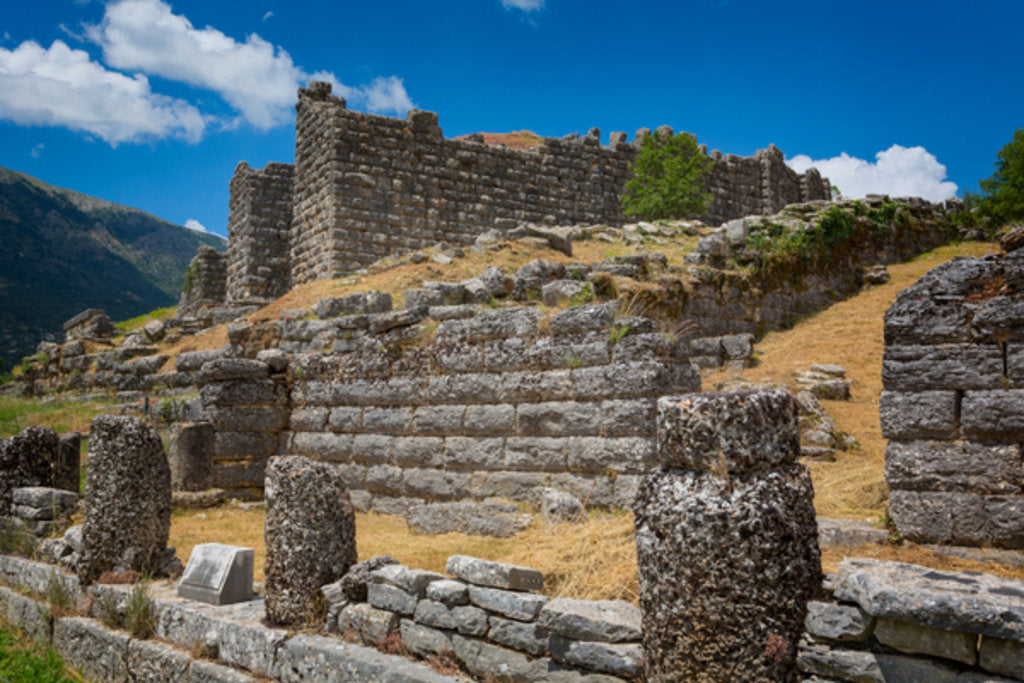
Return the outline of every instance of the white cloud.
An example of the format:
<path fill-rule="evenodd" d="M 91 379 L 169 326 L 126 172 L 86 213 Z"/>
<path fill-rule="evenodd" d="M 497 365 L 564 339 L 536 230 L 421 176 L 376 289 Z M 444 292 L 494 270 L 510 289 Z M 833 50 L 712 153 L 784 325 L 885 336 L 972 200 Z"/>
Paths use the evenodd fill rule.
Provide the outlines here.
<path fill-rule="evenodd" d="M 526 12 L 530 12 L 542 9 L 545 3 L 545 0 L 501 0 L 502 6 L 506 9 L 518 9 Z"/>
<path fill-rule="evenodd" d="M 108 69 L 91 59 L 85 51 L 72 49 L 58 39 L 47 49 L 32 41 L 24 42 L 13 50 L 0 49 L 0 118 L 24 125 L 63 126 L 95 135 L 112 145 L 176 136 L 196 143 L 202 136 L 206 125 L 199 111 L 187 102 L 151 92 L 147 78 L 142 75 L 128 76 Z"/>
<path fill-rule="evenodd" d="M 870 194 L 886 194 L 892 196 L 917 196 L 932 201 L 941 201 L 955 195 L 958 188 L 956 184 L 946 179 L 947 174 L 946 167 L 922 146 L 906 147 L 894 144 L 889 149 L 876 153 L 874 163 L 844 153 L 828 159 L 812 160 L 808 155 L 798 155 L 786 161 L 791 168 L 801 173 L 811 166 L 815 167 L 837 187 L 845 197 L 858 198 Z"/>
<path fill-rule="evenodd" d="M 215 91 L 255 127 L 265 129 L 291 121 L 298 84 L 317 79 L 335 82 L 340 93 L 352 92 L 354 103 L 364 102 L 372 111 L 398 111 L 398 107 L 410 103 L 399 79 L 386 79 L 383 87 L 375 85 L 355 89 L 343 87 L 331 73 L 309 74 L 295 64 L 285 50 L 268 42 L 254 32 L 241 43 L 212 27 L 195 28 L 186 16 L 173 14 L 169 5 L 159 0 L 121 0 L 108 4 L 101 24 L 87 27 L 88 37 L 102 47 L 105 61 L 115 68 L 137 70 Z"/>
<path fill-rule="evenodd" d="M 38 143 L 31 149 L 30 154 L 33 158 L 40 158 L 42 152 L 45 148 L 45 145 L 42 143 Z"/>
<path fill-rule="evenodd" d="M 367 86 L 356 89 L 347 88 L 347 99 L 351 98 L 358 103 L 363 103 L 368 110 L 378 112 L 392 112 L 403 114 L 414 106 L 404 87 L 402 79 L 392 76 L 387 78 L 381 77 L 377 78 Z"/>
<path fill-rule="evenodd" d="M 268 11 L 262 16 L 262 21 L 265 22 L 269 19 L 274 16 L 274 12 L 272 11 Z"/>
<path fill-rule="evenodd" d="M 208 233 L 209 231 L 205 226 L 195 219 L 191 218 L 184 223 L 184 227 L 199 232 Z"/>

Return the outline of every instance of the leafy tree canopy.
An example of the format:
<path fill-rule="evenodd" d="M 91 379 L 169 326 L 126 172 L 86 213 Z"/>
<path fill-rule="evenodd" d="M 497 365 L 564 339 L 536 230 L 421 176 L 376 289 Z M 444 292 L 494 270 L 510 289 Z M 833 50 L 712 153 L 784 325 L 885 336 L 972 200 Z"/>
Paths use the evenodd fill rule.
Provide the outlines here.
<path fill-rule="evenodd" d="M 1024 219 L 1024 129 L 1018 129 L 1012 140 L 997 153 L 996 172 L 990 177 L 980 182 L 982 192 L 979 202 L 981 212 L 1000 224 Z"/>
<path fill-rule="evenodd" d="M 656 134 L 644 136 L 641 148 L 630 168 L 632 176 L 626 183 L 622 200 L 622 210 L 625 215 L 647 220 L 666 218 L 680 218 L 705 212 L 712 199 L 712 194 L 706 190 L 704 178 L 714 162 L 699 150 L 695 136 L 688 133 L 680 133 L 672 136 Z"/>

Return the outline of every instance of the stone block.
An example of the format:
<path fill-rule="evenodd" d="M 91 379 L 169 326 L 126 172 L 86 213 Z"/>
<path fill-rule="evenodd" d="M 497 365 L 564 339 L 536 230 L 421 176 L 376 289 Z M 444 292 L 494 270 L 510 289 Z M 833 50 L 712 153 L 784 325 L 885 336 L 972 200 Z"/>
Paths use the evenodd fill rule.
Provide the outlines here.
<path fill-rule="evenodd" d="M 204 491 L 212 486 L 212 471 L 215 452 L 215 427 L 209 423 L 200 423 L 176 423 L 171 427 L 168 448 L 168 458 L 170 466 L 172 491 Z"/>
<path fill-rule="evenodd" d="M 400 616 L 393 612 L 375 608 L 370 603 L 350 603 L 343 608 L 339 615 L 338 622 L 338 630 L 343 634 L 349 631 L 354 631 L 358 633 L 364 642 L 372 645 L 382 641 L 399 628 Z"/>
<path fill-rule="evenodd" d="M 449 579 L 442 579 L 428 583 L 425 594 L 427 599 L 441 604 L 449 608 L 465 605 L 469 604 L 468 588 L 466 584 L 460 581 Z"/>
<path fill-rule="evenodd" d="M 498 503 L 466 501 L 432 503 L 415 507 L 410 512 L 407 519 L 408 528 L 414 533 L 431 534 L 461 533 L 473 535 L 508 538 L 528 528 L 532 522 L 532 516 L 520 513 L 516 506 Z"/>
<path fill-rule="evenodd" d="M 936 492 L 942 491 L 971 493 L 1016 494 L 1021 493 L 1024 476 L 1019 444 L 988 444 L 969 441 L 890 441 L 886 449 L 886 480 L 891 489 Z"/>
<path fill-rule="evenodd" d="M 836 599 L 858 603 L 867 613 L 875 617 L 922 625 L 944 630 L 978 634 L 988 637 L 1024 641 L 1024 582 L 976 572 L 941 571 L 915 565 L 862 558 L 846 558 L 841 564 L 834 586 Z"/>
<path fill-rule="evenodd" d="M 171 507 L 171 474 L 161 439 L 153 427 L 136 418 L 101 415 L 93 419 L 90 430 L 90 448 L 85 487 L 86 505 L 83 523 L 83 545 L 77 576 L 87 585 L 107 570 L 122 571 L 129 569 L 152 575 L 157 574 L 159 560 L 163 557 L 169 536 Z"/>
<path fill-rule="evenodd" d="M 957 393 L 953 391 L 938 391 L 904 392 L 883 391 L 880 398 L 880 417 L 883 437 L 887 439 L 909 440 L 914 439 L 934 439 L 949 440 L 957 437 Z"/>
<path fill-rule="evenodd" d="M 416 610 L 418 599 L 416 595 L 395 586 L 381 583 L 370 583 L 367 588 L 367 596 L 369 604 L 376 608 L 407 616 L 413 616 Z"/>
<path fill-rule="evenodd" d="M 961 404 L 961 429 L 964 437 L 984 441 L 1017 441 L 1024 440 L 1024 390 L 996 390 L 992 391 L 966 391 Z"/>
<path fill-rule="evenodd" d="M 77 617 L 59 618 L 55 623 L 53 643 L 54 648 L 67 665 L 77 669 L 87 680 L 106 681 L 131 681 L 127 667 L 130 635 L 109 630 L 93 620 Z"/>
<path fill-rule="evenodd" d="M 81 434 L 75 430 L 66 434 L 60 435 L 60 443 L 57 457 L 53 465 L 53 488 L 71 491 L 78 493 L 81 485 L 80 461 L 81 439 Z"/>
<path fill-rule="evenodd" d="M 127 655 L 127 668 L 132 680 L 139 683 L 161 683 L 173 681 L 193 681 L 190 672 L 192 660 L 189 654 L 165 644 L 156 641 L 132 639 L 128 642 Z"/>
<path fill-rule="evenodd" d="M 444 683 L 452 679 L 437 673 L 424 664 L 418 663 L 397 655 L 389 655 L 372 648 L 340 641 L 335 638 L 304 634 L 291 637 L 282 647 L 278 655 L 280 672 L 277 678 L 284 683 L 333 683 L 337 681 L 397 681 L 412 683 Z"/>
<path fill-rule="evenodd" d="M 551 488 L 544 488 L 541 493 L 541 516 L 545 523 L 578 523 L 586 520 L 585 510 L 580 500 L 568 493 Z"/>
<path fill-rule="evenodd" d="M 570 439 L 564 438 L 540 437 L 510 437 L 506 440 L 505 453 L 505 464 L 509 469 L 531 471 L 550 471 L 557 472 L 565 470 L 567 461 L 567 450 Z"/>
<path fill-rule="evenodd" d="M 303 455 L 323 460 L 342 462 L 351 458 L 354 440 L 351 434 L 335 434 L 327 432 L 311 432 L 301 431 L 293 433 L 289 454 Z"/>
<path fill-rule="evenodd" d="M 500 470 L 504 468 L 504 438 L 463 437 L 447 437 L 445 441 L 445 465 L 446 469 L 462 470 L 466 469 L 475 470 Z"/>
<path fill-rule="evenodd" d="M 884 351 L 882 376 L 885 389 L 891 391 L 971 390 L 1003 389 L 1003 361 L 1001 347 L 997 344 L 945 344 L 932 346 L 887 346 Z"/>
<path fill-rule="evenodd" d="M 542 656 L 548 652 L 548 630 L 537 623 L 528 623 L 496 617 L 491 617 L 489 621 L 489 629 L 487 633 L 487 639 L 497 644 L 501 645 L 536 656 Z"/>
<path fill-rule="evenodd" d="M 363 409 L 358 407 L 342 406 L 331 408 L 328 420 L 328 425 L 331 431 L 338 432 L 358 432 L 362 430 L 362 419 Z"/>
<path fill-rule="evenodd" d="M 807 615 L 805 621 L 806 632 L 815 638 L 841 642 L 859 642 L 867 640 L 871 636 L 876 620 L 855 605 L 842 605 L 828 602 L 812 601 L 807 604 Z"/>
<path fill-rule="evenodd" d="M 177 589 L 177 596 L 216 605 L 222 605 L 251 600 L 253 593 L 254 549 L 214 543 L 204 543 L 195 545 Z"/>
<path fill-rule="evenodd" d="M 466 410 L 465 406 L 458 405 L 452 406 L 443 405 L 441 406 L 423 406 L 416 408 L 413 418 L 413 432 L 419 435 L 439 435 L 444 436 L 461 434 L 463 430 L 463 420 Z"/>
<path fill-rule="evenodd" d="M 391 462 L 393 448 L 396 440 L 393 436 L 370 434 L 356 434 L 352 437 L 351 448 L 351 461 L 371 465 Z"/>
<path fill-rule="evenodd" d="M 614 312 L 611 306 L 604 304 L 595 304 L 571 307 L 554 316 L 550 322 L 551 333 L 555 335 L 580 334 L 605 331 L 612 323 Z"/>
<path fill-rule="evenodd" d="M 517 407 L 518 425 L 519 433 L 523 436 L 550 436 L 595 435 L 599 433 L 601 420 L 600 404 L 593 402 L 549 402 L 545 403 L 520 403 Z"/>
<path fill-rule="evenodd" d="M 979 655 L 979 665 L 987 671 L 1024 680 L 1024 642 L 1017 640 L 1012 640 L 990 637 L 982 637 Z"/>
<path fill-rule="evenodd" d="M 298 623 L 311 614 L 321 586 L 340 579 L 356 561 L 355 528 L 354 513 L 342 478 L 335 467 L 299 456 L 273 457 L 267 468 L 265 494 L 267 507 L 266 520 L 266 601 L 267 617 L 272 623 L 289 624 Z"/>
<path fill-rule="evenodd" d="M 264 379 L 269 376 L 269 367 L 260 361 L 241 358 L 216 358 L 203 364 L 196 379 L 197 384 L 201 385 L 232 380 L 255 380 Z"/>
<path fill-rule="evenodd" d="M 589 670 L 630 678 L 638 677 L 643 673 L 644 651 L 639 643 L 621 643 L 591 642 L 572 640 L 552 633 L 549 639 L 549 649 L 555 661 Z"/>
<path fill-rule="evenodd" d="M 532 621 L 536 619 L 544 605 L 548 600 L 547 596 L 524 592 L 470 585 L 469 592 L 471 602 L 475 605 L 496 614 L 521 621 Z"/>
<path fill-rule="evenodd" d="M 569 442 L 568 455 L 568 466 L 571 471 L 602 473 L 607 472 L 609 467 L 620 473 L 642 474 L 656 466 L 658 457 L 656 443 L 653 438 L 631 437 L 605 438 L 599 437 L 572 437 Z"/>
<path fill-rule="evenodd" d="M 297 408 L 291 412 L 289 420 L 289 429 L 294 432 L 309 431 L 322 431 L 326 428 L 329 410 L 324 407 L 310 407 L 308 408 Z"/>
<path fill-rule="evenodd" d="M 401 638 L 406 647 L 415 654 L 425 657 L 446 652 L 452 651 L 452 644 L 449 636 L 442 631 L 424 626 L 408 619 L 402 619 L 400 627 Z"/>
<path fill-rule="evenodd" d="M 799 670 L 806 675 L 822 676 L 825 680 L 852 681 L 877 681 L 881 683 L 889 681 L 927 681 L 931 683 L 955 683 L 959 682 L 957 668 L 925 659 L 900 655 L 882 654 L 859 650 L 835 649 L 819 646 L 801 648 L 799 655 Z"/>
<path fill-rule="evenodd" d="M 516 427 L 516 406 L 509 404 L 501 404 L 497 405 L 471 405 L 466 407 L 464 417 L 464 432 L 469 435 L 478 435 L 495 436 L 515 433 Z"/>
<path fill-rule="evenodd" d="M 38 426 L 30 426 L 11 438 L 0 439 L 0 511 L 9 511 L 12 500 L 12 493 L 15 488 L 30 486 L 50 486 L 52 482 L 54 462 L 58 459 L 60 451 L 60 443 L 58 435 L 51 429 Z"/>
<path fill-rule="evenodd" d="M 662 397 L 658 403 L 658 453 L 663 466 L 698 471 L 738 473 L 757 471 L 793 462 L 799 454 L 797 406 L 794 397 L 784 390 L 767 390 L 724 393 L 692 394 L 679 397 Z"/>
<path fill-rule="evenodd" d="M 919 543 L 937 543 L 971 545 L 980 545 L 987 540 L 987 516 L 983 496 L 971 493 L 892 490 L 889 499 L 889 513 L 901 533 L 910 540 Z"/>
<path fill-rule="evenodd" d="M 408 407 L 366 407 L 363 412 L 363 430 L 367 432 L 391 434 L 402 434 L 408 432 L 412 423 L 412 409 Z"/>
<path fill-rule="evenodd" d="M 392 457 L 396 465 L 404 467 L 441 467 L 444 457 L 444 439 L 436 437 L 408 437 L 395 439 L 393 446 Z"/>
<path fill-rule="evenodd" d="M 978 635 L 974 634 L 938 629 L 930 627 L 882 618 L 877 620 L 873 636 L 882 644 L 908 654 L 922 654 L 952 660 L 973 666 L 977 659 Z"/>
<path fill-rule="evenodd" d="M 637 607 L 628 602 L 616 600 L 582 600 L 563 598 L 555 598 L 547 603 L 542 610 L 538 623 L 552 632 L 573 640 L 609 642 L 639 641 L 641 637 L 641 612 Z"/>
<path fill-rule="evenodd" d="M 568 369 L 540 372 L 506 372 L 495 378 L 501 383 L 500 390 L 496 390 L 496 399 L 508 402 L 566 400 L 573 397 L 573 378 Z M 587 370 L 596 370 L 591 367 Z"/>
<path fill-rule="evenodd" d="M 541 590 L 543 586 L 543 576 L 539 571 L 525 567 L 490 561 L 463 555 L 452 555 L 446 563 L 446 572 L 455 576 L 466 583 L 481 586 L 521 591 Z"/>
<path fill-rule="evenodd" d="M 657 398 L 643 398 L 632 400 L 609 400 L 601 402 L 601 433 L 605 436 L 642 436 L 651 437 L 656 435 Z"/>

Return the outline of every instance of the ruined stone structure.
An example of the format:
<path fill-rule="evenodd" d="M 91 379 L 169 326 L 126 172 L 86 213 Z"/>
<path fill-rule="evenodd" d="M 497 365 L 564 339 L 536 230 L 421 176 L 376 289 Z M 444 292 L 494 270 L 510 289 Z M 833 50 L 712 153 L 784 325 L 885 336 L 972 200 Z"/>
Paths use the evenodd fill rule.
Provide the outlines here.
<path fill-rule="evenodd" d="M 884 392 L 880 403 L 883 435 L 890 440 L 886 452 L 886 476 L 890 491 L 890 514 L 903 534 L 915 542 L 1024 548 L 1024 474 L 1021 451 L 1024 431 L 1024 249 L 974 259 L 958 258 L 934 269 L 898 297 L 885 316 Z"/>
<path fill-rule="evenodd" d="M 687 680 L 794 680 L 797 647 L 802 632 L 806 605 L 820 584 L 820 562 L 811 481 L 807 469 L 796 461 L 800 451 L 796 400 L 785 390 L 771 390 L 665 396 L 658 401 L 658 457 L 661 464 L 644 478 L 634 503 L 646 680 L 653 682 Z"/>
<path fill-rule="evenodd" d="M 631 144 L 624 133 L 612 133 L 609 146 L 602 146 L 597 128 L 582 137 L 546 138 L 542 146 L 522 151 L 487 145 L 479 135 L 458 139 L 443 138 L 436 113 L 413 110 L 404 120 L 349 111 L 343 98 L 331 95 L 331 84 L 316 82 L 298 92 L 295 164 L 271 163 L 259 170 L 240 162 L 231 183 L 226 297 L 230 304 L 275 299 L 297 284 L 344 275 L 392 254 L 412 251 L 443 242 L 465 246 L 490 229 L 506 230 L 522 222 L 550 224 L 621 224 L 620 197 L 642 137 L 651 132 L 643 128 Z M 772 146 L 748 158 L 711 152 L 716 162 L 705 181 L 714 198 L 704 220 L 712 224 L 749 215 L 773 213 L 790 203 L 830 198 L 830 185 L 814 168 L 801 175 L 786 166 L 782 152 Z M 664 127 L 657 132 L 672 134 L 672 128 Z"/>
<path fill-rule="evenodd" d="M 183 317 L 196 314 L 202 306 L 220 304 L 224 302 L 226 297 L 227 259 L 226 255 L 209 246 L 201 246 L 186 271 L 185 284 L 178 305 L 178 315 Z"/>

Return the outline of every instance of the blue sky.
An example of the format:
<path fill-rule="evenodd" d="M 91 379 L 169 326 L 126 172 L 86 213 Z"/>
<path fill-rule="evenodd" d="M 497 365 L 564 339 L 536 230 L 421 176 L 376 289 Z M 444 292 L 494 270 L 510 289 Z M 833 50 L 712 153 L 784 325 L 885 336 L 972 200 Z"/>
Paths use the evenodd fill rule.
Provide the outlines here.
<path fill-rule="evenodd" d="M 1024 61 L 1020 46 L 1024 4 L 1015 0 L 960 2 L 950 0 L 841 3 L 749 0 L 686 0 L 630 3 L 595 0 L 522 0 L 327 2 L 148 0 L 6 2 L 0 13 L 0 165 L 33 175 L 47 182 L 149 211 L 168 220 L 226 234 L 229 180 L 237 162 L 293 161 L 295 88 L 311 79 L 332 80 L 353 109 L 400 116 L 411 106 L 437 111 L 446 136 L 527 129 L 552 137 L 599 127 L 605 140 L 612 131 L 671 125 L 724 152 L 747 155 L 774 142 L 797 169 L 816 164 L 849 197 L 875 191 L 940 198 L 969 188 L 992 173 L 996 153 L 1024 123 Z"/>

